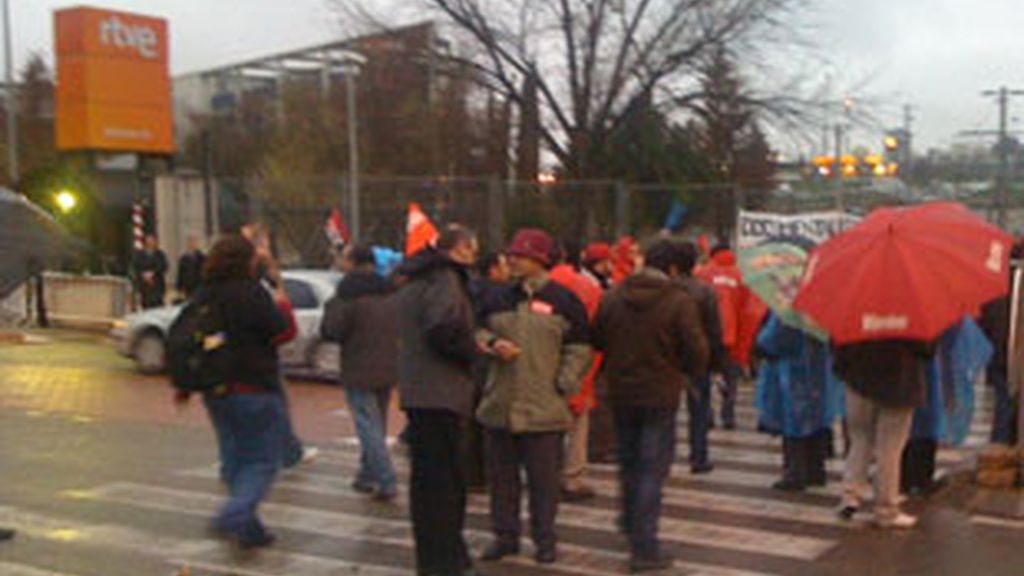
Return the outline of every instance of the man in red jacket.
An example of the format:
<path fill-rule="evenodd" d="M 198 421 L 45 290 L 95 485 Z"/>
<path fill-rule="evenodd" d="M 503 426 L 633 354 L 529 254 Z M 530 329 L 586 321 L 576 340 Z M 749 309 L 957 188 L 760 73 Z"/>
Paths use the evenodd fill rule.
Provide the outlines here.
<path fill-rule="evenodd" d="M 754 297 L 743 282 L 741 273 L 734 253 L 726 245 L 719 245 L 712 249 L 710 261 L 695 272 L 695 276 L 709 285 L 715 290 L 720 313 L 722 341 L 729 353 L 722 374 L 725 384 L 722 394 L 721 417 L 724 429 L 735 429 L 735 406 L 738 383 L 744 364 L 749 361 L 749 352 L 750 344 L 745 337 L 750 331 L 746 326 L 750 321 L 748 311 Z"/>

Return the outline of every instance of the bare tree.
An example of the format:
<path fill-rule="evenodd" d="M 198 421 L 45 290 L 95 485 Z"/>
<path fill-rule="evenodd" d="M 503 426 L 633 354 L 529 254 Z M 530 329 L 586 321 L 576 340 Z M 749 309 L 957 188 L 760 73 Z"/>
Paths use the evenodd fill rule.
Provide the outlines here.
<path fill-rule="evenodd" d="M 490 86 L 521 108 L 529 110 L 533 104 L 531 96 L 534 90 L 540 113 L 537 131 L 547 150 L 556 157 L 568 177 L 585 178 L 595 173 L 595 159 L 638 99 L 677 108 L 691 104 L 702 96 L 697 73 L 710 54 L 722 45 L 756 46 L 760 40 L 769 41 L 780 36 L 772 31 L 786 25 L 795 9 L 805 4 L 802 0 L 416 0 L 425 14 L 436 15 L 440 21 L 449 24 L 462 42 L 464 57 Z M 365 16 L 369 11 L 365 7 L 357 11 Z"/>

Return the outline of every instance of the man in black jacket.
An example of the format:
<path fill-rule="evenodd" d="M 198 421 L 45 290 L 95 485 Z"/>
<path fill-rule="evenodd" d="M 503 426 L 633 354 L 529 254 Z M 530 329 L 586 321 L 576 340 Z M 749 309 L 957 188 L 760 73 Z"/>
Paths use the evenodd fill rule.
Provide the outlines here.
<path fill-rule="evenodd" d="M 347 246 L 342 255 L 343 266 L 348 272 L 338 286 L 336 294 L 326 305 L 320 333 L 324 339 L 341 344 L 341 381 L 361 446 L 360 467 L 352 486 L 358 493 L 372 494 L 377 501 L 392 501 L 397 494 L 397 481 L 386 443 L 387 418 L 392 388 L 397 384 L 397 311 L 390 283 L 376 273 L 373 250 L 367 246 Z"/>
<path fill-rule="evenodd" d="M 144 249 L 135 253 L 133 260 L 133 276 L 136 284 L 136 288 L 140 296 L 142 307 L 146 309 L 163 306 L 166 288 L 165 277 L 168 265 L 166 255 L 160 248 L 156 236 L 150 235 L 146 237 Z"/>
<path fill-rule="evenodd" d="M 697 248 L 691 241 L 677 245 L 676 261 L 681 273 L 675 280 L 680 283 L 697 305 L 702 327 L 708 342 L 710 359 L 707 372 L 695 380 L 694 385 L 687 393 L 689 460 L 692 474 L 703 474 L 714 470 L 708 455 L 708 439 L 711 416 L 711 372 L 723 372 L 727 368 L 728 352 L 722 340 L 721 318 L 719 312 L 717 297 L 712 287 L 692 277 L 692 273 L 698 258 Z"/>
<path fill-rule="evenodd" d="M 188 299 L 192 297 L 200 285 L 202 277 L 202 270 L 205 259 L 205 255 L 201 249 L 199 239 L 195 234 L 189 234 L 187 250 L 179 259 L 177 269 L 176 288 L 181 298 Z"/>
<path fill-rule="evenodd" d="M 469 267 L 476 261 L 478 245 L 474 234 L 460 226 L 448 226 L 440 236 L 435 248 L 425 249 L 405 262 L 395 273 L 405 281 L 399 292 L 399 382 L 401 405 L 409 420 L 411 468 L 410 503 L 416 552 L 418 574 L 425 576 L 446 576 L 475 574 L 462 534 L 465 517 L 466 498 L 462 453 L 464 429 L 472 412 L 474 396 L 473 367 L 478 355 L 474 335 L 474 315 L 468 292 Z"/>

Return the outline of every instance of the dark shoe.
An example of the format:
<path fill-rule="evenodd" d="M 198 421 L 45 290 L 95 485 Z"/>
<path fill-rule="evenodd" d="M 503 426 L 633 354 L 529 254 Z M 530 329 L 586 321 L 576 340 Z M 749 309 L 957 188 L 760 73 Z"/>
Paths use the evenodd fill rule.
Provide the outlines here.
<path fill-rule="evenodd" d="M 841 507 L 838 511 L 838 515 L 840 519 L 848 521 L 852 520 L 856 514 L 860 509 L 856 506 L 850 505 L 846 505 Z"/>
<path fill-rule="evenodd" d="M 357 479 L 351 483 L 351 488 L 356 492 L 362 494 L 373 494 L 377 492 L 377 486 L 373 483 Z"/>
<path fill-rule="evenodd" d="M 786 492 L 799 492 L 804 491 L 807 487 L 807 485 L 801 482 L 788 478 L 783 478 L 772 485 L 773 489 Z"/>
<path fill-rule="evenodd" d="M 6 529 L 0 529 L 0 541 L 7 541 L 12 540 L 16 533 L 14 530 Z"/>
<path fill-rule="evenodd" d="M 557 556 L 555 548 L 552 546 L 550 547 L 546 547 L 538 548 L 535 554 L 535 559 L 536 563 L 541 565 L 552 564 L 556 562 Z"/>
<path fill-rule="evenodd" d="M 239 547 L 243 550 L 253 550 L 268 547 L 276 541 L 276 537 L 272 534 L 265 532 L 257 536 L 249 538 L 239 538 L 237 541 Z"/>
<path fill-rule="evenodd" d="M 693 464 L 690 468 L 691 474 L 697 475 L 710 473 L 714 470 L 714 466 L 709 462 L 705 462 L 698 464 Z"/>
<path fill-rule="evenodd" d="M 630 571 L 633 573 L 639 573 L 656 571 L 670 569 L 673 565 L 673 557 L 663 554 L 655 557 L 643 557 L 633 556 L 630 560 Z"/>
<path fill-rule="evenodd" d="M 574 490 L 564 489 L 561 492 L 561 497 L 564 502 L 571 503 L 581 502 L 592 499 L 596 497 L 596 491 L 590 486 L 583 485 Z"/>
<path fill-rule="evenodd" d="M 379 489 L 373 492 L 372 500 L 382 503 L 388 503 L 392 502 L 397 498 L 398 494 L 397 488 L 393 488 L 389 489 Z"/>
<path fill-rule="evenodd" d="M 518 543 L 495 541 L 487 547 L 480 557 L 481 561 L 490 562 L 498 561 L 507 556 L 519 555 L 520 547 Z"/>

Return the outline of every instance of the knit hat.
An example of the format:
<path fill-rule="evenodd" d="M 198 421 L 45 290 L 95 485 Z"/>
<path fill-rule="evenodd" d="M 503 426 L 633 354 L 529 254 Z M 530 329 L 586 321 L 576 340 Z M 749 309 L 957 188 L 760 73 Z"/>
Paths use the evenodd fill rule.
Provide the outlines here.
<path fill-rule="evenodd" d="M 606 260 L 611 259 L 611 250 L 609 244 L 602 242 L 595 242 L 587 246 L 583 255 L 583 261 L 585 264 L 589 264 Z"/>
<path fill-rule="evenodd" d="M 507 251 L 507 255 L 531 259 L 546 266 L 551 264 L 552 253 L 554 246 L 552 238 L 544 231 L 537 229 L 521 229 L 515 235 Z"/>

